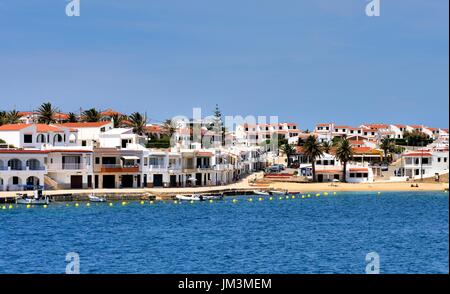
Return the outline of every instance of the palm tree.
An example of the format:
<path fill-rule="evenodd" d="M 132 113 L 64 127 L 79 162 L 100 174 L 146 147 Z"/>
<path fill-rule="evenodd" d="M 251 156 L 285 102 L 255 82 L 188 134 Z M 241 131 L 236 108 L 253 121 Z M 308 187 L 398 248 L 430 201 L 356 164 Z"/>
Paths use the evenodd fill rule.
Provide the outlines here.
<path fill-rule="evenodd" d="M 97 109 L 93 108 L 87 110 L 82 113 L 83 121 L 88 122 L 99 122 L 101 118 L 101 114 L 100 113 Z"/>
<path fill-rule="evenodd" d="M 5 111 L 0 111 L 0 126 L 8 123 L 7 116 L 7 112 Z"/>
<path fill-rule="evenodd" d="M 56 112 L 56 110 L 49 101 L 41 105 L 37 111 L 38 117 L 38 121 L 39 123 L 50 124 L 55 122 L 55 120 L 54 116 Z"/>
<path fill-rule="evenodd" d="M 291 145 L 286 142 L 280 146 L 280 150 L 286 155 L 287 159 L 287 167 L 290 167 L 290 158 L 294 153 L 295 155 L 295 150 Z"/>
<path fill-rule="evenodd" d="M 72 123 L 77 122 L 78 122 L 78 118 L 76 114 L 72 112 L 69 112 L 68 115 L 67 121 Z"/>
<path fill-rule="evenodd" d="M 145 129 L 144 131 L 146 125 L 147 119 L 145 115 L 144 116 L 140 113 L 139 112 L 135 112 L 130 115 L 129 118 L 131 122 L 133 130 L 133 132 L 139 135 L 143 135 L 145 131 Z"/>
<path fill-rule="evenodd" d="M 125 116 L 121 114 L 117 113 L 113 113 L 115 114 L 112 114 L 111 119 L 113 120 L 114 124 L 114 128 L 118 128 L 123 125 L 122 124 L 122 123 L 125 118 Z"/>
<path fill-rule="evenodd" d="M 394 147 L 394 145 L 390 138 L 386 138 L 384 139 L 383 139 L 380 145 L 380 147 L 383 151 L 384 152 L 384 156 L 385 160 L 388 158 L 389 152 L 393 151 Z"/>
<path fill-rule="evenodd" d="M 315 162 L 316 158 L 322 156 L 323 152 L 320 143 L 319 143 L 314 135 L 310 135 L 306 140 L 304 145 L 303 146 L 304 154 L 310 158 L 312 165 L 313 180 L 315 183 L 316 179 Z"/>
<path fill-rule="evenodd" d="M 18 124 L 20 121 L 20 117 L 21 117 L 18 111 L 14 110 L 10 111 L 6 114 L 6 120 L 8 124 Z"/>
<path fill-rule="evenodd" d="M 347 162 L 350 161 L 353 155 L 353 149 L 348 139 L 346 138 L 342 138 L 344 139 L 341 139 L 337 147 L 336 152 L 336 158 L 342 162 L 343 164 L 343 181 L 346 182 L 346 172 Z"/>
<path fill-rule="evenodd" d="M 170 137 L 172 137 L 175 132 L 177 131 L 177 127 L 175 121 L 171 119 L 166 119 L 163 124 L 162 127 L 163 131 Z"/>
<path fill-rule="evenodd" d="M 322 144 L 323 151 L 326 153 L 329 153 L 330 149 L 331 149 L 332 145 L 329 141 L 324 141 Z"/>

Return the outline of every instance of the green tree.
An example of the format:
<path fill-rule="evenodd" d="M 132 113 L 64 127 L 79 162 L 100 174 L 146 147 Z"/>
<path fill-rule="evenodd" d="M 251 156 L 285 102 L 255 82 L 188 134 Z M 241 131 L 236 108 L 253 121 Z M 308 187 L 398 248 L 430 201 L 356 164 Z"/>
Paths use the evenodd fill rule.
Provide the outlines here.
<path fill-rule="evenodd" d="M 323 150 L 325 153 L 329 153 L 332 146 L 332 144 L 328 141 L 324 141 L 323 143 L 322 141 L 322 146 Z"/>
<path fill-rule="evenodd" d="M 138 112 L 133 112 L 129 117 L 129 119 L 132 125 L 133 131 L 135 133 L 139 135 L 143 135 L 145 132 L 145 128 L 147 121 L 147 120 L 146 116 Z"/>
<path fill-rule="evenodd" d="M 113 115 L 112 113 L 111 119 L 112 119 L 114 124 L 114 128 L 118 128 L 122 126 L 122 122 L 127 118 L 123 115 L 118 113 L 114 113 Z"/>
<path fill-rule="evenodd" d="M 314 135 L 310 135 L 306 140 L 304 145 L 303 146 L 304 154 L 310 158 L 312 165 L 313 180 L 315 183 L 316 179 L 316 175 L 315 164 L 316 158 L 317 158 L 323 155 L 323 152 L 320 143 L 319 143 Z"/>
<path fill-rule="evenodd" d="M 54 117 L 57 110 L 54 108 L 50 102 L 46 102 L 41 105 L 37 111 L 38 117 L 38 121 L 39 123 L 50 124 L 55 122 L 55 118 Z"/>
<path fill-rule="evenodd" d="M 391 151 L 392 153 L 395 149 L 395 146 L 392 140 L 388 138 L 384 138 L 381 143 L 380 146 L 384 153 L 384 156 L 385 162 L 388 158 Z"/>
<path fill-rule="evenodd" d="M 0 126 L 8 123 L 8 119 L 7 112 L 5 111 L 0 111 Z"/>
<path fill-rule="evenodd" d="M 78 122 L 78 118 L 76 114 L 72 112 L 69 112 L 68 115 L 67 122 L 74 123 L 74 122 Z"/>
<path fill-rule="evenodd" d="M 83 111 L 82 116 L 82 120 L 85 122 L 99 122 L 101 118 L 101 114 L 97 109 L 93 108 Z"/>
<path fill-rule="evenodd" d="M 343 164 L 343 181 L 346 182 L 346 177 L 347 169 L 346 171 L 348 161 L 350 161 L 353 155 L 353 150 L 349 141 L 347 138 L 343 138 L 339 143 L 336 150 L 336 158 L 342 162 Z"/>
<path fill-rule="evenodd" d="M 295 154 L 295 150 L 293 146 L 287 143 L 285 143 L 280 146 L 280 150 L 286 155 L 287 159 L 287 166 L 290 167 L 291 163 L 291 156 Z"/>
<path fill-rule="evenodd" d="M 403 138 L 404 138 L 408 146 L 425 146 L 433 141 L 424 133 L 416 130 L 414 130 L 410 132 L 406 130 L 403 134 Z"/>
<path fill-rule="evenodd" d="M 10 111 L 6 114 L 6 120 L 8 124 L 18 124 L 20 121 L 20 117 L 21 117 L 18 111 L 14 110 Z"/>

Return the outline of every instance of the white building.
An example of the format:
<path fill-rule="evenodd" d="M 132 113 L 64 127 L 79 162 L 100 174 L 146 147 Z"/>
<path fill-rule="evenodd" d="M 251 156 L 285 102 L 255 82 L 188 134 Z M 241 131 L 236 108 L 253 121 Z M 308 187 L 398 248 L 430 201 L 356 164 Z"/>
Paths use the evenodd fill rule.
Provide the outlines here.
<path fill-rule="evenodd" d="M 101 134 L 110 130 L 114 128 L 114 125 L 112 121 L 103 121 L 99 122 L 84 122 L 68 123 L 64 123 L 59 126 L 61 126 L 77 130 L 78 136 L 76 140 L 76 145 L 81 146 L 96 146 L 100 139 Z"/>
<path fill-rule="evenodd" d="M 45 148 L 47 146 L 75 146 L 77 143 L 78 134 L 77 130 L 69 127 L 63 127 L 59 125 L 35 124 L 9 124 L 0 126 L 0 139 L 4 140 L 5 142 L 18 148 L 41 149 Z"/>
<path fill-rule="evenodd" d="M 47 172 L 45 165 L 47 155 L 46 151 L 34 150 L 4 149 L 0 149 L 0 191 L 13 191 L 31 189 L 44 185 L 44 177 Z"/>
<path fill-rule="evenodd" d="M 402 176 L 414 179 L 427 178 L 436 176 L 436 174 L 441 175 L 449 172 L 449 154 L 448 149 L 439 150 L 433 150 L 421 149 L 423 150 L 414 151 L 403 154 L 402 166 L 397 172 L 397 176 Z"/>

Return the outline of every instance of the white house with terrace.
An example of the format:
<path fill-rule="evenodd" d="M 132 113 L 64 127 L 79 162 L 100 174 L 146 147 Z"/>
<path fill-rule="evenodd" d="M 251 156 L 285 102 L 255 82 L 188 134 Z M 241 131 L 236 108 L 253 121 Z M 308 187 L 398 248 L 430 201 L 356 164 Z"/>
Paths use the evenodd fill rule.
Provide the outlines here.
<path fill-rule="evenodd" d="M 77 130 L 69 127 L 63 127 L 59 125 L 35 124 L 8 124 L 0 126 L 0 139 L 15 147 L 19 148 L 42 149 L 49 145 L 54 146 L 75 146 L 77 143 L 78 134 Z"/>
<path fill-rule="evenodd" d="M 47 154 L 45 151 L 35 150 L 5 149 L 0 149 L 0 191 L 14 191 L 30 189 L 35 189 L 36 187 L 44 185 L 44 176 L 46 175 L 47 171 L 45 163 L 47 158 Z"/>

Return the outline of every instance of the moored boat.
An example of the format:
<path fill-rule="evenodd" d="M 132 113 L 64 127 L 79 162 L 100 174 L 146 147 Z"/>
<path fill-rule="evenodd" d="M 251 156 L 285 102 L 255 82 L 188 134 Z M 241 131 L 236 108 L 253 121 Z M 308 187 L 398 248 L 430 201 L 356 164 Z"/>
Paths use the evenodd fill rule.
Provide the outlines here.
<path fill-rule="evenodd" d="M 22 194 L 18 193 L 16 196 L 16 203 L 18 204 L 31 205 L 48 205 L 50 201 L 49 200 L 48 196 L 44 195 L 43 194 L 42 190 L 38 189 L 40 190 L 34 190 L 33 192 L 33 196 L 29 196 L 26 194 Z"/>
<path fill-rule="evenodd" d="M 89 195 L 88 195 L 90 203 L 91 202 L 106 202 L 106 199 L 104 197 L 96 196 L 92 194 L 91 194 Z"/>
<path fill-rule="evenodd" d="M 273 191 L 269 191 L 270 195 L 283 195 L 287 194 L 287 191 L 271 190 Z"/>
<path fill-rule="evenodd" d="M 255 190 L 252 192 L 256 195 L 268 196 L 272 195 L 268 192 L 263 191 L 259 190 Z"/>

